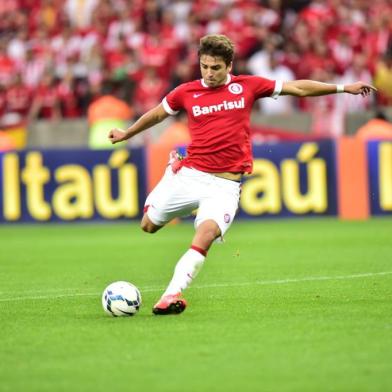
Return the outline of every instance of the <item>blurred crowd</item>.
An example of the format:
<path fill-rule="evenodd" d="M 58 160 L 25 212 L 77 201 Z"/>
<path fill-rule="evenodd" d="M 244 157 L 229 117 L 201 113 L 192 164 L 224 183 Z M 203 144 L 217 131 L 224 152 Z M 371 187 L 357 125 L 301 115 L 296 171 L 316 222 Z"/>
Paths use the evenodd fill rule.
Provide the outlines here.
<path fill-rule="evenodd" d="M 157 104 L 168 91 L 180 83 L 199 77 L 197 50 L 200 37 L 209 33 L 227 34 L 236 44 L 236 55 L 233 74 L 250 73 L 273 79 L 289 80 L 306 78 L 329 82 L 346 83 L 358 80 L 374 83 L 379 91 L 373 100 L 354 99 L 345 95 L 324 97 L 316 100 L 281 97 L 278 101 L 262 100 L 258 108 L 262 113 L 277 114 L 300 110 L 319 113 L 318 119 L 324 119 L 324 115 L 339 117 L 350 111 L 362 111 L 373 105 L 392 105 L 392 0 L 261 0 L 257 1 L 221 0 L 0 0 L 0 119 L 5 123 L 23 119 L 27 121 L 39 118 L 72 118 L 86 116 L 89 105 L 102 95 L 112 94 L 129 104 L 135 117 Z M 331 122 L 320 121 L 320 127 L 331 127 Z"/>

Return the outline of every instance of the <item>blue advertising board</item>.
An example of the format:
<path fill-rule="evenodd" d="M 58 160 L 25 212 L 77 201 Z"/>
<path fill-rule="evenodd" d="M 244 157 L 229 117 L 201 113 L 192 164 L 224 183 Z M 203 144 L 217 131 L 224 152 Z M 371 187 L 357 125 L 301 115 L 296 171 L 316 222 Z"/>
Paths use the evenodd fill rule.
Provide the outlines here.
<path fill-rule="evenodd" d="M 371 141 L 367 143 L 368 163 L 368 180 L 369 186 L 370 210 L 372 215 L 388 215 L 392 214 L 392 140 L 387 141 Z"/>
<path fill-rule="evenodd" d="M 88 221 L 96 220 L 139 219 L 142 214 L 143 204 L 146 197 L 148 165 L 144 147 L 130 150 L 123 149 L 95 151 L 89 150 L 41 150 L 3 153 L 0 157 L 0 223 L 15 222 Z M 253 146 L 254 162 L 253 174 L 244 177 L 238 218 L 296 217 L 303 216 L 337 216 L 337 187 L 336 144 L 331 140 L 313 142 L 280 142 Z M 392 210 L 392 142 L 372 142 L 368 144 L 369 166 L 372 214 L 390 214 Z"/>
<path fill-rule="evenodd" d="M 245 178 L 242 189 L 239 217 L 246 218 L 277 217 L 337 215 L 337 195 L 336 186 L 337 180 L 335 150 L 335 141 L 326 140 L 315 142 L 291 142 L 271 144 L 265 144 L 253 147 L 254 161 L 253 173 Z"/>
<path fill-rule="evenodd" d="M 10 152 L 0 154 L 0 222 L 40 222 L 63 221 L 85 221 L 101 219 L 127 219 L 140 218 L 144 201 L 146 196 L 146 175 L 145 152 L 143 148 L 129 150 L 125 149 L 119 149 L 107 151 L 77 150 L 57 150 Z"/>

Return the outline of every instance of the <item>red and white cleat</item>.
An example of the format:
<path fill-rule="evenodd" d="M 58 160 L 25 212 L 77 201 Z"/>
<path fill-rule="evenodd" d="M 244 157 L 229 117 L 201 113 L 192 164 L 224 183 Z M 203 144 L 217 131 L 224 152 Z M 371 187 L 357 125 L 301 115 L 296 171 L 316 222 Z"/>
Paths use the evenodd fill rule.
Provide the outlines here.
<path fill-rule="evenodd" d="M 152 312 L 157 315 L 178 314 L 184 311 L 187 305 L 186 299 L 181 298 L 181 293 L 177 293 L 177 294 L 162 296 L 160 300 L 153 306 Z"/>

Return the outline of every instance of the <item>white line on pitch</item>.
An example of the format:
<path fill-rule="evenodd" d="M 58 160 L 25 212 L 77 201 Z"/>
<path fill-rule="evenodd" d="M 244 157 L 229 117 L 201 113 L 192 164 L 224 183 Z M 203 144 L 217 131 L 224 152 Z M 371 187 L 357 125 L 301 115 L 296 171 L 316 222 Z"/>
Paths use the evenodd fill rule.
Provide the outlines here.
<path fill-rule="evenodd" d="M 392 271 L 385 271 L 383 272 L 365 273 L 348 275 L 328 276 L 320 276 L 306 277 L 295 279 L 285 279 L 261 281 L 245 282 L 221 283 L 191 286 L 191 288 L 195 289 L 235 287 L 241 286 L 264 285 L 274 285 L 315 281 L 347 280 L 379 276 L 391 275 Z M 6 302 L 28 300 L 54 299 L 59 298 L 100 296 L 100 293 L 95 292 L 85 293 L 60 293 L 58 294 L 54 293 L 46 296 L 44 291 L 42 295 L 24 296 L 5 298 L 0 298 L 0 302 Z M 162 291 L 163 287 L 145 287 L 141 292 L 147 292 Z M 69 289 L 64 289 L 65 291 Z"/>
<path fill-rule="evenodd" d="M 268 281 L 241 282 L 231 283 L 219 283 L 215 284 L 201 285 L 197 286 L 197 288 L 207 288 L 239 286 L 258 285 L 267 285 L 282 284 L 303 282 L 312 281 L 318 281 L 341 280 L 345 280 L 378 276 L 388 275 L 392 274 L 392 271 L 384 271 L 386 272 L 369 273 L 355 274 L 351 275 L 333 276 L 306 277 L 295 279 L 284 279 Z M 193 287 L 196 288 L 196 286 Z"/>

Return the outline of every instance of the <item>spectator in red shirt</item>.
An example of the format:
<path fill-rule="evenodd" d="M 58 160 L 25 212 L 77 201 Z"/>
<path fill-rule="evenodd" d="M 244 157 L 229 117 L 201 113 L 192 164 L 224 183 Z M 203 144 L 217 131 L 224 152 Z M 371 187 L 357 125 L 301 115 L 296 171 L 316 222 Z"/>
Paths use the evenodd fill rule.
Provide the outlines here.
<path fill-rule="evenodd" d="M 158 34 L 154 33 L 148 36 L 140 53 L 140 57 L 142 64 L 146 67 L 152 67 L 156 69 L 157 74 L 161 79 L 165 79 L 167 80 L 170 75 L 170 69 L 169 65 L 171 60 L 170 59 L 171 50 L 168 46 L 161 42 Z"/>
<path fill-rule="evenodd" d="M 110 74 L 110 78 L 114 80 L 124 80 L 127 74 L 126 68 L 127 68 L 128 57 L 129 59 L 128 53 L 132 50 L 128 48 L 127 43 L 124 37 L 117 41 L 116 46 L 106 53 L 105 57 L 106 61 L 106 66 Z"/>
<path fill-rule="evenodd" d="M 9 84 L 12 80 L 15 71 L 16 65 L 16 64 L 13 60 L 8 54 L 7 52 L 7 48 L 5 38 L 0 38 L 0 84 Z"/>
<path fill-rule="evenodd" d="M 332 57 L 335 61 L 337 73 L 343 74 L 351 64 L 353 60 L 354 54 L 354 44 L 351 40 L 351 38 L 347 31 L 341 30 L 338 35 L 337 38 L 330 42 L 329 46 Z"/>
<path fill-rule="evenodd" d="M 1 120 L 2 116 L 6 113 L 6 100 L 5 95 L 6 91 L 4 85 L 0 83 L 0 123 L 1 125 Z"/>
<path fill-rule="evenodd" d="M 309 78 L 314 71 L 318 69 L 324 69 L 332 73 L 335 71 L 336 66 L 334 61 L 330 54 L 329 50 L 325 42 L 321 40 L 312 41 L 311 49 L 302 55 L 301 62 L 298 67 L 298 72 L 301 78 Z"/>
<path fill-rule="evenodd" d="M 47 73 L 43 77 L 40 83 L 36 89 L 34 95 L 28 117 L 29 120 L 42 119 L 46 119 L 57 120 L 61 118 L 60 101 L 57 88 L 53 74 Z"/>
<path fill-rule="evenodd" d="M 27 86 L 22 83 L 21 74 L 16 74 L 13 78 L 11 83 L 8 86 L 5 95 L 5 109 L 7 113 L 17 115 L 18 121 L 16 122 L 21 122 L 25 120 L 29 112 L 31 104 L 32 96 L 32 91 Z"/>
<path fill-rule="evenodd" d="M 80 117 L 81 113 L 81 109 L 78 103 L 78 98 L 75 90 L 76 85 L 72 71 L 68 71 L 64 77 L 59 83 L 57 87 L 57 92 L 61 114 L 62 118 L 75 118 Z"/>
<path fill-rule="evenodd" d="M 151 67 L 147 67 L 143 73 L 143 75 L 136 85 L 136 88 L 134 98 L 135 107 L 137 115 L 140 115 L 154 107 L 159 104 L 163 97 L 167 91 L 168 87 L 168 83 L 162 79 L 158 77 L 155 68 Z"/>

